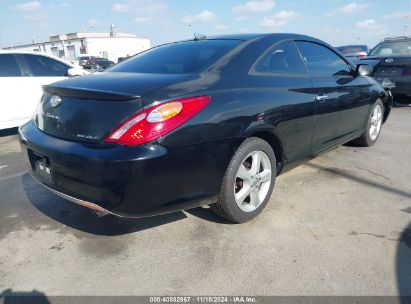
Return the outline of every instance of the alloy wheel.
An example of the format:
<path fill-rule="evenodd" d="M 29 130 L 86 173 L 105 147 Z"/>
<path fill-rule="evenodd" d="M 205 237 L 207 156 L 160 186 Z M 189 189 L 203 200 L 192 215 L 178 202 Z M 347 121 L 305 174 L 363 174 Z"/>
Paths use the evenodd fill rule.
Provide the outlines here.
<path fill-rule="evenodd" d="M 374 109 L 371 115 L 371 119 L 369 131 L 370 139 L 374 142 L 377 138 L 381 129 L 382 121 L 382 109 L 380 105 L 378 104 L 377 104 Z"/>
<path fill-rule="evenodd" d="M 242 161 L 237 172 L 234 187 L 234 194 L 236 203 L 241 210 L 245 212 L 252 212 L 260 206 L 266 198 L 271 185 L 272 175 L 272 164 L 267 154 L 262 151 L 253 151 Z"/>

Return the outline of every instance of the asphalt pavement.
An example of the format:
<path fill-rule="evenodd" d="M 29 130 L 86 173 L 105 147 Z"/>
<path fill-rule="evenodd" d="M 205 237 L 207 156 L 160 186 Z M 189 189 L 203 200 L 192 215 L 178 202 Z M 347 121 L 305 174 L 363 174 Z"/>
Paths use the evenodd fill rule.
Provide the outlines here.
<path fill-rule="evenodd" d="M 37 292 L 46 296 L 67 295 L 411 295 L 411 107 L 394 108 L 376 146 L 363 148 L 346 145 L 323 155 L 279 177 L 272 197 L 267 207 L 259 217 L 248 223 L 237 225 L 231 224 L 214 215 L 206 207 L 143 219 L 121 219 L 110 216 L 98 218 L 85 209 L 59 198 L 34 181 L 25 171 L 15 130 L 0 133 L 0 293 L 7 290 L 8 294 Z"/>

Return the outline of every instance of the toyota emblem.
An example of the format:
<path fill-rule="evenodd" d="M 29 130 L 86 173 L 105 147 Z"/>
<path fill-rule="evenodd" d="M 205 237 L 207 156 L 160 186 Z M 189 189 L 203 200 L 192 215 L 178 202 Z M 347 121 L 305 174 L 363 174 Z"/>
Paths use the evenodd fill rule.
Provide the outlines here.
<path fill-rule="evenodd" d="M 62 102 L 62 100 L 60 96 L 56 95 L 52 95 L 50 99 L 50 103 L 53 108 L 55 108 L 59 106 Z"/>

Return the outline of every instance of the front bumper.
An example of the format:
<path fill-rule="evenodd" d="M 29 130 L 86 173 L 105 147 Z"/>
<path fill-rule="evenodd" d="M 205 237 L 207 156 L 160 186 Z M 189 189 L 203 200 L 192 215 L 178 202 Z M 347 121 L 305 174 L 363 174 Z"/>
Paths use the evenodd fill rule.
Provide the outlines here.
<path fill-rule="evenodd" d="M 68 141 L 53 137 L 41 131 L 31 121 L 19 128 L 20 146 L 29 172 L 36 180 L 70 200 L 96 210 L 126 217 L 140 217 L 176 211 L 190 208 L 215 202 L 220 190 L 222 180 L 231 157 L 241 140 L 235 139 L 174 148 L 168 148 L 155 143 L 136 147 L 126 147 L 115 144 L 90 145 Z M 38 170 L 38 164 L 40 160 L 48 163 L 47 173 Z"/>

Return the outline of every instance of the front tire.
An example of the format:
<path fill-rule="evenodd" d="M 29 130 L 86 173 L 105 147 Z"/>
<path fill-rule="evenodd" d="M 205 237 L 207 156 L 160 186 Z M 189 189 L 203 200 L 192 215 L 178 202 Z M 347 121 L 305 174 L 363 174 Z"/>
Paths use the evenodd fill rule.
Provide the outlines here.
<path fill-rule="evenodd" d="M 377 141 L 381 131 L 384 114 L 384 106 L 381 100 L 378 99 L 374 105 L 369 116 L 366 130 L 361 136 L 353 141 L 353 143 L 359 146 L 365 147 L 369 147 L 375 144 L 376 140 Z"/>
<path fill-rule="evenodd" d="M 230 162 L 223 180 L 222 187 L 218 202 L 212 205 L 211 208 L 216 214 L 236 223 L 242 223 L 250 220 L 255 217 L 264 209 L 268 202 L 272 193 L 276 177 L 276 160 L 274 152 L 270 145 L 265 141 L 259 138 L 252 137 L 245 140 L 235 153 Z"/>

